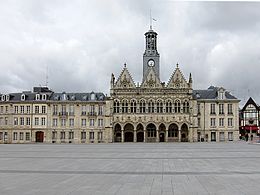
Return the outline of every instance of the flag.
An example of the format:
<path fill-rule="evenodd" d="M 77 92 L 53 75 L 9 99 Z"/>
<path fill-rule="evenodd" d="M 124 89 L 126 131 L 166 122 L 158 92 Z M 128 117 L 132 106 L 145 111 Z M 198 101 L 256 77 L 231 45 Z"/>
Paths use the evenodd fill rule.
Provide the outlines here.
<path fill-rule="evenodd" d="M 156 19 L 152 18 L 152 20 L 157 21 Z"/>

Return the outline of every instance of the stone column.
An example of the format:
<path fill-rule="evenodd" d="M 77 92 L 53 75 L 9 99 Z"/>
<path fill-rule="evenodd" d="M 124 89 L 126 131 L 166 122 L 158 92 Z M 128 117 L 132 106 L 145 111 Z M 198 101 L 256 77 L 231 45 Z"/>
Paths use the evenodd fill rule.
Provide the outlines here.
<path fill-rule="evenodd" d="M 123 144 L 124 140 L 124 132 L 125 131 L 121 130 L 121 141 Z"/>
<path fill-rule="evenodd" d="M 165 137 L 165 142 L 168 142 L 168 130 L 166 130 Z"/>
<path fill-rule="evenodd" d="M 146 131 L 144 129 L 144 142 L 146 142 Z"/>
<path fill-rule="evenodd" d="M 181 130 L 178 130 L 178 141 L 181 142 Z"/>
<path fill-rule="evenodd" d="M 134 133 L 134 140 L 132 141 L 137 142 L 137 133 L 135 128 Z"/>
<path fill-rule="evenodd" d="M 156 142 L 159 142 L 159 132 L 160 131 L 156 130 Z"/>

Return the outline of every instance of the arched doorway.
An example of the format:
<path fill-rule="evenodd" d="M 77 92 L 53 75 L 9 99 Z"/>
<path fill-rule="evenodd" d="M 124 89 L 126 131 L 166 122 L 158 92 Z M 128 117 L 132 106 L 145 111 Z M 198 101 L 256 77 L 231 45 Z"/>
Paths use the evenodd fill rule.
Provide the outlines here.
<path fill-rule="evenodd" d="M 174 123 L 170 125 L 168 129 L 168 142 L 175 142 L 179 141 L 178 138 L 178 128 L 177 124 L 174 124 Z"/>
<path fill-rule="evenodd" d="M 184 123 L 181 127 L 181 141 L 184 142 L 188 142 L 188 126 L 185 124 Z"/>
<path fill-rule="evenodd" d="M 132 124 L 128 123 L 124 126 L 124 141 L 127 142 L 133 142 L 134 140 L 134 126 Z"/>
<path fill-rule="evenodd" d="M 114 142 L 121 142 L 121 128 L 120 124 L 116 124 L 114 128 Z"/>
<path fill-rule="evenodd" d="M 159 142 L 165 142 L 165 140 L 166 128 L 164 124 L 160 124 L 159 129 Z"/>
<path fill-rule="evenodd" d="M 40 131 L 37 131 L 36 134 L 36 140 L 35 138 L 36 142 L 38 142 L 42 143 L 44 139 L 44 132 Z"/>
<path fill-rule="evenodd" d="M 137 140 L 135 141 L 140 142 L 144 142 L 144 128 L 142 124 L 138 124 L 136 129 L 137 131 Z"/>
<path fill-rule="evenodd" d="M 154 124 L 150 123 L 151 124 L 148 124 L 146 128 L 147 134 L 147 142 L 156 142 L 156 126 Z"/>

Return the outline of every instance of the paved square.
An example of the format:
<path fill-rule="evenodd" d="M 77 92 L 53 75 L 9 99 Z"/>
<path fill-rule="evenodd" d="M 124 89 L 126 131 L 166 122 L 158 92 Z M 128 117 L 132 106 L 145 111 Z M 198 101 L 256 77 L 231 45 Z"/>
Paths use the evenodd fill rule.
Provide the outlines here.
<path fill-rule="evenodd" d="M 244 142 L 237 143 L 180 143 L 172 144 L 168 143 L 114 144 L 72 145 L 68 144 L 60 145 L 35 144 L 23 145 L 0 145 L 0 194 L 98 194 L 102 195 L 113 194 L 207 194 L 260 194 L 260 172 L 259 168 L 260 162 L 260 145 L 248 144 Z"/>

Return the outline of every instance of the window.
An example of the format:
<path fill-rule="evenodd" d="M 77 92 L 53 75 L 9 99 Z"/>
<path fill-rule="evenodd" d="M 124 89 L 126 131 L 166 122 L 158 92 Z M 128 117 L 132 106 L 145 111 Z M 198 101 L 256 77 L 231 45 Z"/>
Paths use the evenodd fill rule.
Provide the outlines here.
<path fill-rule="evenodd" d="M 89 138 L 90 140 L 94 140 L 94 132 L 90 132 L 89 134 Z"/>
<path fill-rule="evenodd" d="M 53 115 L 57 115 L 58 113 L 58 105 L 53 105 Z"/>
<path fill-rule="evenodd" d="M 36 100 L 40 100 L 40 94 L 36 94 Z"/>
<path fill-rule="evenodd" d="M 216 114 L 215 109 L 215 104 L 211 104 L 210 107 L 210 114 Z"/>
<path fill-rule="evenodd" d="M 69 108 L 69 115 L 72 115 L 70 116 L 74 115 L 74 105 L 70 105 Z"/>
<path fill-rule="evenodd" d="M 46 119 L 47 118 L 43 117 L 41 119 L 41 125 L 44 126 L 46 125 Z"/>
<path fill-rule="evenodd" d="M 61 131 L 60 138 L 62 140 L 66 139 L 65 138 L 65 132 L 63 131 Z"/>
<path fill-rule="evenodd" d="M 20 125 L 24 125 L 24 117 L 21 117 L 20 120 Z"/>
<path fill-rule="evenodd" d="M 116 100 L 114 102 L 114 113 L 119 113 L 120 107 L 119 102 L 120 101 Z"/>
<path fill-rule="evenodd" d="M 219 118 L 219 125 L 220 127 L 224 127 L 224 118 Z"/>
<path fill-rule="evenodd" d="M 220 132 L 219 135 L 219 141 L 225 141 L 225 137 L 224 132 Z"/>
<path fill-rule="evenodd" d="M 211 118 L 210 121 L 210 125 L 211 127 L 215 127 L 216 125 L 216 119 L 215 118 Z"/>
<path fill-rule="evenodd" d="M 52 139 L 57 139 L 57 131 L 52 131 Z"/>
<path fill-rule="evenodd" d="M 122 103 L 122 113 L 128 113 L 128 104 L 127 100 L 123 100 Z"/>
<path fill-rule="evenodd" d="M 25 94 L 22 94 L 21 97 L 21 101 L 25 101 Z"/>
<path fill-rule="evenodd" d="M 72 127 L 74 126 L 74 119 L 69 119 L 69 126 Z"/>
<path fill-rule="evenodd" d="M 83 131 L 81 133 L 81 140 L 85 140 L 86 138 L 86 133 L 87 132 Z"/>
<path fill-rule="evenodd" d="M 233 132 L 228 132 L 228 139 L 229 141 L 233 141 Z"/>
<path fill-rule="evenodd" d="M 103 115 L 103 106 L 101 105 L 99 105 L 98 110 L 98 115 Z"/>
<path fill-rule="evenodd" d="M 4 108 L 4 106 L 1 106 L 0 109 L 0 113 L 3 114 Z"/>
<path fill-rule="evenodd" d="M 86 126 L 86 119 L 82 119 L 81 121 L 81 125 L 84 126 Z"/>
<path fill-rule="evenodd" d="M 180 103 L 179 99 L 178 101 L 177 99 L 174 104 L 174 109 L 175 113 L 180 113 L 181 108 Z"/>
<path fill-rule="evenodd" d="M 153 100 L 150 100 L 148 103 L 148 112 L 150 113 L 154 113 L 154 104 Z"/>
<path fill-rule="evenodd" d="M 42 113 L 45 114 L 46 112 L 46 106 L 42 106 Z"/>
<path fill-rule="evenodd" d="M 61 111 L 61 115 L 66 115 L 66 105 L 62 105 Z"/>
<path fill-rule="evenodd" d="M 35 125 L 38 126 L 39 124 L 39 117 L 35 117 Z"/>
<path fill-rule="evenodd" d="M 5 117 L 5 125 L 8 125 L 8 121 L 9 121 L 8 117 Z"/>
<path fill-rule="evenodd" d="M 163 113 L 163 105 L 162 101 L 159 100 L 157 103 L 157 113 Z"/>
<path fill-rule="evenodd" d="M 222 104 L 219 104 L 219 114 L 224 114 L 224 104 L 220 103 Z"/>
<path fill-rule="evenodd" d="M 61 119 L 61 126 L 64 126 L 62 127 L 66 126 L 66 119 Z"/>
<path fill-rule="evenodd" d="M 42 96 L 42 100 L 46 100 L 46 94 L 43 94 Z"/>
<path fill-rule="evenodd" d="M 90 115 L 92 115 L 93 116 L 95 112 L 95 105 L 90 105 Z"/>
<path fill-rule="evenodd" d="M 137 106 L 136 100 L 131 100 L 131 103 L 130 108 L 131 106 L 130 111 L 132 113 L 136 113 L 136 104 Z"/>
<path fill-rule="evenodd" d="M 145 113 L 146 111 L 146 104 L 144 100 L 141 100 L 140 103 L 140 113 Z"/>
<path fill-rule="evenodd" d="M 233 119 L 232 118 L 228 118 L 228 127 L 232 127 L 233 125 Z"/>
<path fill-rule="evenodd" d="M 222 91 L 220 92 L 219 93 L 219 97 L 220 99 L 224 99 L 224 92 Z"/>
<path fill-rule="evenodd" d="M 103 132 L 98 132 L 98 140 L 101 141 L 103 140 Z"/>
<path fill-rule="evenodd" d="M 14 125 L 18 125 L 18 118 L 16 117 L 14 117 Z"/>
<path fill-rule="evenodd" d="M 169 99 L 167 102 L 166 100 L 166 113 L 172 113 L 172 103 Z"/>
<path fill-rule="evenodd" d="M 200 103 L 198 103 L 197 106 L 197 110 L 198 114 L 201 114 Z"/>
<path fill-rule="evenodd" d="M 20 132 L 19 137 L 20 140 L 23 140 L 24 138 L 24 133 L 22 132 Z"/>
<path fill-rule="evenodd" d="M 5 109 L 6 114 L 8 114 L 8 106 L 6 106 Z"/>
<path fill-rule="evenodd" d="M 17 132 L 14 132 L 13 135 L 13 140 L 17 140 Z"/>
<path fill-rule="evenodd" d="M 25 111 L 24 106 L 20 106 L 20 113 L 23 114 L 24 114 L 24 109 Z"/>
<path fill-rule="evenodd" d="M 201 127 L 201 120 L 202 119 L 198 118 L 198 127 Z"/>
<path fill-rule="evenodd" d="M 0 140 L 3 140 L 3 132 L 0 132 Z"/>
<path fill-rule="evenodd" d="M 15 114 L 18 114 L 18 106 L 14 106 L 14 110 Z"/>
<path fill-rule="evenodd" d="M 0 117 L 0 126 L 4 125 L 4 122 L 3 117 Z"/>
<path fill-rule="evenodd" d="M 82 115 L 86 115 L 86 105 L 82 105 Z"/>
<path fill-rule="evenodd" d="M 75 132 L 71 131 L 69 133 L 69 139 L 74 139 L 74 133 Z"/>
<path fill-rule="evenodd" d="M 28 132 L 26 132 L 26 141 L 29 141 L 30 139 L 30 133 Z"/>
<path fill-rule="evenodd" d="M 53 123 L 52 123 L 54 127 L 57 127 L 58 123 L 58 119 L 57 118 L 53 118 Z"/>
<path fill-rule="evenodd" d="M 103 127 L 103 119 L 98 119 L 98 125 L 99 127 Z"/>
<path fill-rule="evenodd" d="M 228 104 L 228 114 L 233 114 L 233 111 L 232 104 Z"/>
<path fill-rule="evenodd" d="M 26 106 L 26 110 L 27 114 L 30 114 L 30 106 Z"/>
<path fill-rule="evenodd" d="M 39 106 L 35 106 L 35 113 L 37 113 L 38 115 L 39 111 Z"/>
<path fill-rule="evenodd" d="M 94 119 L 90 119 L 90 126 L 94 126 Z"/>
<path fill-rule="evenodd" d="M 183 112 L 185 113 L 189 113 L 189 102 L 187 101 L 186 100 L 183 104 Z"/>
<path fill-rule="evenodd" d="M 10 97 L 9 95 L 6 95 L 6 101 L 9 101 Z"/>
<path fill-rule="evenodd" d="M 26 117 L 26 125 L 30 126 L 28 125 L 32 124 L 30 122 L 30 117 Z"/>

